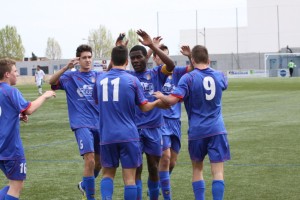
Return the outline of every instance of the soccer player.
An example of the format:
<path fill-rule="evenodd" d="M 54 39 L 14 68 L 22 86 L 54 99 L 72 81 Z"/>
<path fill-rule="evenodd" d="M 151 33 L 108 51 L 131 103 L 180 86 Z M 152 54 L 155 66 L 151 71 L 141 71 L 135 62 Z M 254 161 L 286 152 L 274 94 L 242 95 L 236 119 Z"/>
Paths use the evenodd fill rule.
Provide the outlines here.
<path fill-rule="evenodd" d="M 67 65 L 51 76 L 49 82 L 54 90 L 61 89 L 66 91 L 69 119 L 71 128 L 75 135 L 77 142 L 79 151 L 84 160 L 84 166 L 82 182 L 77 185 L 83 195 L 83 199 L 94 200 L 95 186 L 95 179 L 98 175 L 101 168 L 100 159 L 100 135 L 98 126 L 99 124 L 99 111 L 92 96 L 93 87 L 94 87 L 96 76 L 98 72 L 92 71 L 92 48 L 87 45 L 80 45 L 76 51 L 76 58 L 70 60 Z M 79 63 L 81 69 L 77 70 L 69 70 Z"/>
<path fill-rule="evenodd" d="M 165 200 L 171 199 L 171 191 L 170 176 L 175 166 L 177 159 L 181 146 L 181 123 L 180 119 L 181 115 L 181 105 L 182 104 L 178 103 L 174 105 L 169 109 L 162 110 L 164 118 L 165 123 L 163 127 L 162 137 L 163 141 L 163 151 L 162 156 L 159 163 L 159 170 L 160 184 L 163 196 Z M 162 93 L 166 95 L 172 93 L 177 86 L 180 79 L 184 74 L 193 70 L 193 65 L 183 66 L 176 66 L 173 71 L 172 75 L 169 75 L 165 83 L 162 88 Z M 189 58 L 190 61 L 191 56 L 191 52 L 189 46 L 181 46 L 181 53 Z M 156 53 L 153 53 L 153 59 L 158 66 L 162 66 L 164 64 L 160 58 Z M 165 54 L 169 55 L 168 47 L 163 44 L 162 43 L 159 47 Z"/>
<path fill-rule="evenodd" d="M 35 73 L 35 81 L 38 88 L 38 91 L 39 95 L 42 95 L 42 87 L 44 80 L 45 73 L 44 72 L 39 65 L 37 65 L 37 69 Z"/>
<path fill-rule="evenodd" d="M 156 108 L 146 113 L 144 113 L 139 110 L 136 111 L 136 121 L 140 136 L 142 152 L 146 154 L 149 175 L 148 180 L 148 188 L 150 200 L 154 200 L 158 199 L 159 193 L 159 183 L 158 166 L 160 158 L 162 154 L 162 134 L 163 118 L 161 109 Z M 138 39 L 142 44 L 152 49 L 152 51 L 156 53 L 165 64 L 162 66 L 158 66 L 151 69 L 147 69 L 147 63 L 148 59 L 147 55 L 147 51 L 145 47 L 140 45 L 137 45 L 131 48 L 129 56 L 130 56 L 131 64 L 134 70 L 135 71 L 126 71 L 129 73 L 138 78 L 142 85 L 145 97 L 151 102 L 155 101 L 155 97 L 152 96 L 153 92 L 161 89 L 167 78 L 172 72 L 175 66 L 174 63 L 169 56 L 159 49 L 158 45 L 154 44 L 153 41 L 147 33 L 142 30 L 138 30 L 137 33 L 143 39 Z M 138 191 L 138 199 L 142 199 L 142 182 L 141 178 L 142 168 L 142 164 L 137 170 L 136 182 Z"/>
<path fill-rule="evenodd" d="M 221 108 L 222 92 L 227 89 L 228 83 L 223 73 L 217 71 L 209 67 L 209 58 L 207 49 L 203 46 L 197 44 L 192 50 L 192 63 L 195 69 L 191 72 L 184 75 L 180 80 L 177 87 L 170 95 L 166 96 L 159 91 L 154 93 L 156 97 L 171 105 L 175 104 L 179 101 L 184 101 L 188 117 L 189 124 L 188 135 L 189 142 L 188 147 L 193 169 L 193 180 L 192 184 L 195 198 L 197 200 L 205 200 L 205 184 L 203 174 L 203 161 L 206 155 L 208 154 L 210 160 L 213 179 L 212 186 L 212 194 L 214 200 L 219 200 L 223 199 L 225 186 L 224 181 L 224 161 L 229 160 L 230 158 L 230 150 L 227 138 L 227 133 L 223 119 Z"/>
<path fill-rule="evenodd" d="M 3 172 L 9 181 L 9 184 L 0 190 L 0 200 L 18 200 L 26 177 L 26 160 L 20 134 L 20 119 L 27 122 L 28 118 L 27 115 L 30 115 L 34 112 L 48 99 L 55 96 L 55 92 L 51 91 L 47 91 L 35 100 L 31 102 L 25 100 L 19 90 L 11 86 L 16 85 L 18 73 L 15 61 L 7 58 L 0 59 L 0 137 L 0 168 Z"/>
<path fill-rule="evenodd" d="M 154 108 L 160 101 L 160 99 L 150 103 L 144 96 L 141 84 L 137 78 L 127 73 L 125 70 L 128 63 L 128 49 L 124 46 L 118 46 L 113 48 L 111 55 L 111 61 L 112 67 L 108 72 L 98 76 L 95 86 L 95 98 L 99 105 L 100 113 L 100 119 L 108 119 L 106 120 L 100 120 L 101 146 L 101 161 L 103 168 L 103 177 L 100 184 L 102 199 L 112 199 L 113 193 L 113 183 L 117 168 L 120 160 L 122 167 L 122 171 L 124 183 L 124 200 L 133 200 L 137 198 L 137 189 L 135 181 L 136 168 L 142 164 L 142 153 L 139 141 L 140 140 L 139 135 L 135 121 L 136 107 L 137 106 L 144 112 Z"/>

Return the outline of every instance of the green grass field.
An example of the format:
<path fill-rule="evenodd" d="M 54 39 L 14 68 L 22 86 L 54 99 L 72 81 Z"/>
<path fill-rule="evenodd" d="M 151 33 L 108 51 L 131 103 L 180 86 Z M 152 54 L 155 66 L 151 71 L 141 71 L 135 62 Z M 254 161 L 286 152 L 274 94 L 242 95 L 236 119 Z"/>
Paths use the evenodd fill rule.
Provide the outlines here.
<path fill-rule="evenodd" d="M 228 132 L 231 148 L 232 160 L 225 163 L 225 200 L 255 200 L 259 199 L 266 200 L 296 200 L 300 199 L 300 159 L 300 78 L 259 78 L 257 79 L 229 79 L 229 89 L 223 93 L 223 114 Z M 23 200 L 79 200 L 81 196 L 77 189 L 77 183 L 81 180 L 83 165 L 82 159 L 79 155 L 74 136 L 69 127 L 66 102 L 64 92 L 58 90 L 56 98 L 48 101 L 35 113 L 31 116 L 29 123 L 21 123 L 21 133 L 27 161 L 27 178 L 21 198 Z M 187 117 L 183 108 L 182 125 L 182 146 L 177 165 L 172 174 L 171 181 L 174 200 L 189 200 L 194 199 L 191 184 L 191 166 L 187 149 Z M 115 180 L 114 199 L 123 199 L 123 183 L 119 169 Z M 27 86 L 17 86 L 28 100 L 34 100 L 37 96 L 37 88 L 33 85 Z M 206 194 L 207 199 L 211 199 L 211 179 L 209 162 L 206 157 L 205 164 Z M 144 168 L 143 176 L 144 190 L 144 200 L 146 196 L 147 169 Z M 0 186 L 1 188 L 8 182 L 1 172 L 0 177 Z M 99 188 L 100 176 L 96 181 L 96 197 L 100 200 Z M 43 89 L 49 89 L 48 85 Z"/>

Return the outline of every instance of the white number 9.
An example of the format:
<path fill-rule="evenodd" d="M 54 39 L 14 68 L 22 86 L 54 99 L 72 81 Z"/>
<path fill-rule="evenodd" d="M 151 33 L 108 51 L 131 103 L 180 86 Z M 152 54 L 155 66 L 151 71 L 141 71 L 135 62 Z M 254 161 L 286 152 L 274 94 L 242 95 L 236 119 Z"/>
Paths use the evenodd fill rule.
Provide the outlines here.
<path fill-rule="evenodd" d="M 214 97 L 216 92 L 216 88 L 214 79 L 212 77 L 208 76 L 206 77 L 205 77 L 203 81 L 203 85 L 206 91 L 207 90 L 211 92 L 209 93 L 207 93 L 205 94 L 206 100 L 212 100 Z"/>

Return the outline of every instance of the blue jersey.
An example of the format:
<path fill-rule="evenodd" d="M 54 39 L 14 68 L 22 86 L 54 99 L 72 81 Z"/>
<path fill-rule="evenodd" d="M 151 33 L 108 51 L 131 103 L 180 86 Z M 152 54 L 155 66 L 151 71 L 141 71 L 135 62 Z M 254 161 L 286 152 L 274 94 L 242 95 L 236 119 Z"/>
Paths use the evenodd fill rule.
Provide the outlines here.
<path fill-rule="evenodd" d="M 162 87 L 165 82 L 167 78 L 167 75 L 166 75 L 161 72 L 162 66 L 158 66 L 140 73 L 133 71 L 126 71 L 129 73 L 138 78 L 141 83 L 142 86 L 144 91 L 144 96 L 151 102 L 155 101 L 156 99 L 152 94 L 156 91 L 161 91 Z M 159 127 L 163 125 L 163 118 L 162 114 L 161 109 L 157 108 L 154 108 L 153 110 L 146 112 L 142 112 L 140 109 L 136 108 L 136 121 L 138 128 L 155 128 Z"/>
<path fill-rule="evenodd" d="M 143 94 L 143 90 L 141 84 L 137 78 L 129 74 L 125 70 L 119 69 L 113 69 L 108 72 L 101 75 L 97 77 L 97 81 L 95 85 L 94 96 L 96 101 L 99 105 L 100 111 L 100 131 L 101 139 L 100 137 L 101 144 L 119 143 L 131 141 L 139 141 L 139 135 L 135 121 L 136 109 L 137 105 L 146 104 L 148 101 Z"/>
<path fill-rule="evenodd" d="M 67 98 L 68 110 L 70 125 L 72 130 L 79 128 L 87 128 L 98 129 L 99 121 L 99 113 L 98 108 L 92 96 L 92 93 L 95 82 L 96 76 L 98 72 L 92 71 L 87 72 L 73 71 L 67 71 L 60 77 L 58 85 L 53 85 L 51 88 L 55 90 L 60 89 L 65 90 Z"/>
<path fill-rule="evenodd" d="M 186 67 L 178 67 L 176 66 L 173 71 L 172 75 L 169 75 L 165 83 L 162 88 L 162 93 L 166 95 L 168 95 L 172 93 L 175 89 L 177 86 L 180 79 L 183 75 L 187 73 L 188 68 Z M 178 103 L 174 105 L 169 109 L 162 110 L 163 116 L 167 118 L 174 119 L 180 119 L 181 115 L 181 103 Z"/>
<path fill-rule="evenodd" d="M 22 143 L 20 136 L 20 123 L 19 114 L 26 110 L 30 107 L 31 103 L 25 100 L 19 90 L 15 88 L 4 82 L 0 83 L 0 160 L 14 160 L 22 158 L 25 158 Z"/>
<path fill-rule="evenodd" d="M 189 140 L 198 139 L 220 134 L 227 134 L 222 115 L 222 107 L 221 103 L 222 95 L 222 91 L 227 89 L 228 84 L 227 79 L 222 72 L 217 71 L 211 68 L 208 68 L 203 70 L 195 69 L 191 72 L 183 76 L 180 80 L 178 86 L 172 94 L 173 95 L 180 98 L 184 100 L 185 105 L 188 116 L 189 125 L 188 134 Z"/>

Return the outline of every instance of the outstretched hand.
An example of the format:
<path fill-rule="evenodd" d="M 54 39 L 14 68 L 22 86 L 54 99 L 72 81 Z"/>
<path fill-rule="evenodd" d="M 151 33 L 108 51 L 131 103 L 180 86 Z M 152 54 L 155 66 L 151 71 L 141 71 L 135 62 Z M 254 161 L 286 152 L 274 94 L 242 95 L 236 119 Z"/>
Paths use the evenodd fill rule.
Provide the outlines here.
<path fill-rule="evenodd" d="M 181 45 L 181 50 L 180 51 L 184 56 L 191 57 L 191 51 L 189 46 L 187 45 L 183 45 L 182 47 Z"/>
<path fill-rule="evenodd" d="M 47 99 L 51 98 L 52 97 L 56 97 L 56 93 L 54 91 L 50 90 L 48 91 L 47 91 L 41 96 L 43 96 Z"/>
<path fill-rule="evenodd" d="M 127 45 L 129 41 L 130 40 L 126 40 L 124 43 L 123 39 L 125 38 L 125 33 L 120 33 L 116 41 L 115 46 L 127 46 Z"/>
<path fill-rule="evenodd" d="M 143 38 L 141 40 L 139 37 L 139 43 L 140 41 L 143 45 L 148 46 L 153 45 L 153 42 L 150 36 L 144 31 L 140 29 L 137 31 L 137 34 L 141 37 Z"/>

